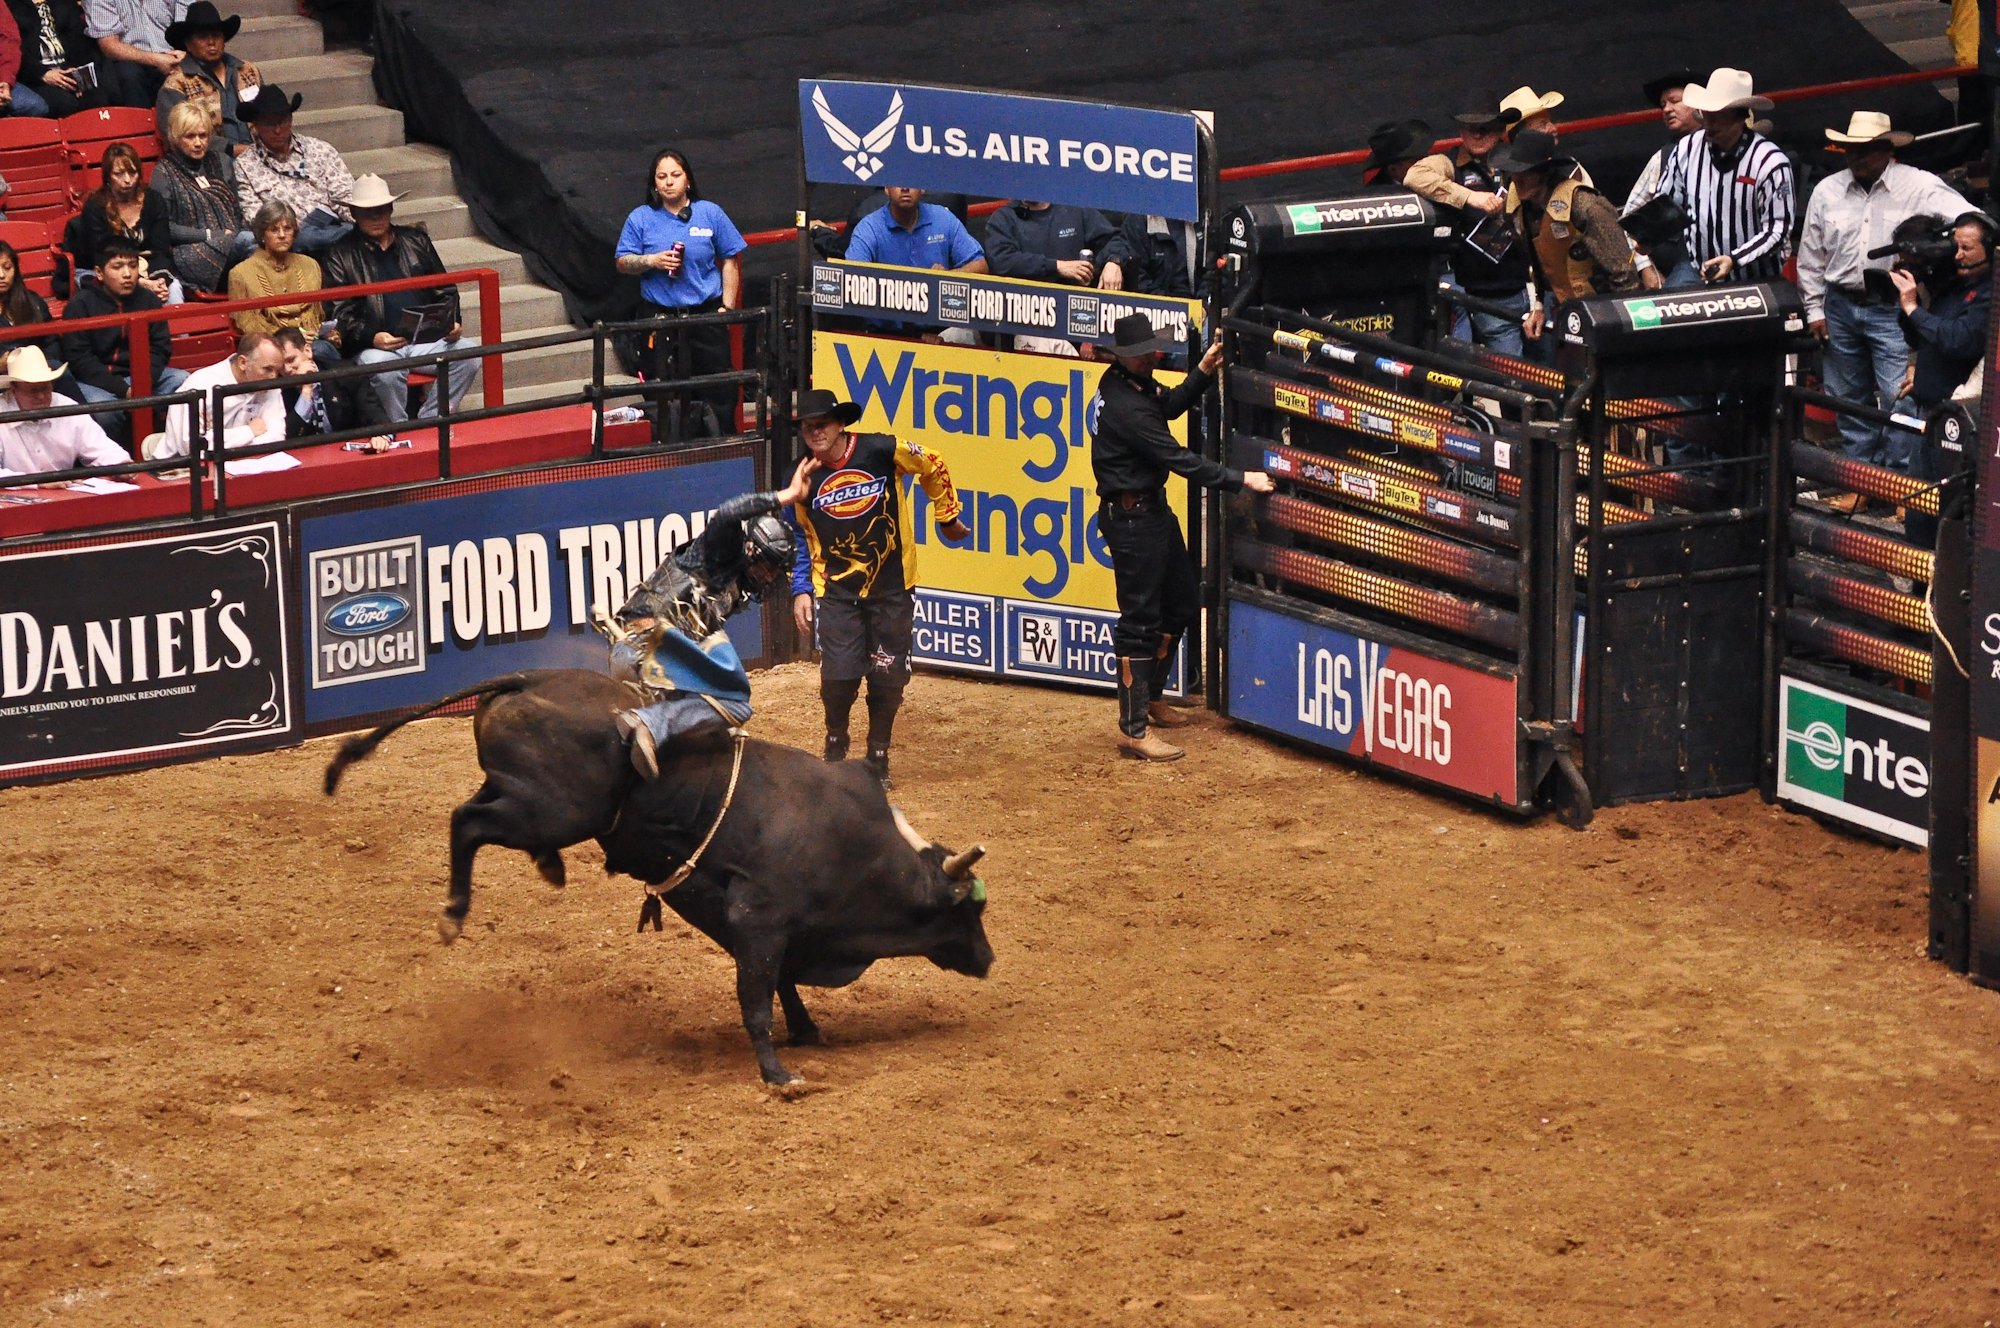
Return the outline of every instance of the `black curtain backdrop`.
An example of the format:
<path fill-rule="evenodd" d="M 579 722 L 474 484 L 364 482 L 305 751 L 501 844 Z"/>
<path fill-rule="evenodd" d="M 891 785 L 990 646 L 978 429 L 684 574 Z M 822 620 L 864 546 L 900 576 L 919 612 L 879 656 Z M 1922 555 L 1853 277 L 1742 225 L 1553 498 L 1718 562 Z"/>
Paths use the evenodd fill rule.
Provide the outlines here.
<path fill-rule="evenodd" d="M 461 189 L 487 233 L 523 250 L 537 278 L 563 291 L 582 319 L 624 317 L 636 306 L 637 282 L 614 272 L 613 249 L 626 214 L 642 201 L 646 168 L 655 149 L 672 144 L 688 152 L 701 190 L 747 232 L 790 226 L 796 206 L 797 81 L 801 76 L 943 83 L 1212 110 L 1224 167 L 1359 148 L 1376 123 L 1416 115 L 1448 137 L 1460 93 L 1481 85 L 1503 94 L 1522 84 L 1566 94 L 1559 121 L 1644 108 L 1641 84 L 1675 66 L 1747 68 L 1763 91 L 1907 71 L 1835 0 L 1484 0 L 1477 4 L 1440 0 L 1198 3 L 1193 0 L 1096 0 L 1082 4 L 923 4 L 902 0 L 750 0 L 716 9 L 642 0 L 598 0 L 575 9 L 527 0 L 382 0 L 377 9 L 377 88 L 404 115 L 410 136 L 454 151 Z M 1779 104 L 1775 133 L 1811 173 L 1837 168 L 1821 132 L 1860 108 L 1888 111 L 1898 126 L 1921 132 L 1950 124 L 1951 108 L 1930 85 L 1914 84 L 1848 98 Z M 1649 126 L 1579 135 L 1567 144 L 1618 201 L 1664 134 Z M 1225 184 L 1225 201 L 1335 193 L 1360 185 L 1356 167 Z M 745 255 L 752 282 L 793 266 L 794 248 L 776 244 Z M 831 194 L 815 201 L 814 216 L 843 217 L 848 202 Z"/>

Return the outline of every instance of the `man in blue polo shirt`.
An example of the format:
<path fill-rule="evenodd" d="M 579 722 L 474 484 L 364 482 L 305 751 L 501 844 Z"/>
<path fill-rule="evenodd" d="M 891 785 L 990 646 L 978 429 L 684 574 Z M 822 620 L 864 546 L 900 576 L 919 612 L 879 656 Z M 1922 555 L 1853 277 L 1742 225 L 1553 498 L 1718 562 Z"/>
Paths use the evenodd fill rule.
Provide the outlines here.
<path fill-rule="evenodd" d="M 888 205 L 862 218 L 853 228 L 845 256 L 848 261 L 886 264 L 923 269 L 957 270 L 983 274 L 990 270 L 981 245 L 971 236 L 962 222 L 946 208 L 920 203 L 924 190 L 891 186 L 884 191 L 889 200 Z M 974 334 L 957 328 L 943 330 L 889 320 L 867 319 L 868 327 L 893 332 L 923 332 L 926 340 L 974 341 Z"/>

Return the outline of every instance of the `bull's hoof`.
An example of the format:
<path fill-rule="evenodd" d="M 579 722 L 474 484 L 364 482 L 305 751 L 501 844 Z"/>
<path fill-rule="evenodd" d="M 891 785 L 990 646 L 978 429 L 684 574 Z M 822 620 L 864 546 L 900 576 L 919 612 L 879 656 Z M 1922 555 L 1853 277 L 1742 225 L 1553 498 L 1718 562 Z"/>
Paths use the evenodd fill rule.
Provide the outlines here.
<path fill-rule="evenodd" d="M 825 1045 L 819 1029 L 813 1026 L 809 1026 L 798 1031 L 789 1033 L 787 1045 L 794 1047 L 815 1047 Z"/>
<path fill-rule="evenodd" d="M 794 1076 L 781 1083 L 767 1083 L 766 1090 L 772 1097 L 785 1101 L 796 1101 L 824 1091 L 830 1086 L 825 1084 L 806 1080 Z"/>
<path fill-rule="evenodd" d="M 437 926 L 442 944 L 449 945 L 456 941 L 462 932 L 462 920 L 453 918 L 448 915 L 440 917 Z"/>
<path fill-rule="evenodd" d="M 549 884 L 557 888 L 566 887 L 566 872 L 564 862 L 559 851 L 551 851 L 547 853 L 533 858 L 534 864 L 542 878 Z"/>

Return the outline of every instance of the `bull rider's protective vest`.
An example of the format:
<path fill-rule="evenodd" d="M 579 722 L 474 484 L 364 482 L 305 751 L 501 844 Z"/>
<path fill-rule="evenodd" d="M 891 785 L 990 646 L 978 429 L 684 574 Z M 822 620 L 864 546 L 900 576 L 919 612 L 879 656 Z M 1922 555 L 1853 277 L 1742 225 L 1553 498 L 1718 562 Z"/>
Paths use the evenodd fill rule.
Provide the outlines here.
<path fill-rule="evenodd" d="M 1567 179 L 1555 185 L 1544 209 L 1540 230 L 1533 240 L 1533 246 L 1544 273 L 1554 291 L 1557 302 L 1599 294 L 1598 278 L 1601 270 L 1572 220 L 1576 192 L 1585 187 L 1579 179 Z M 1507 211 L 1517 215 L 1521 205 L 1517 192 L 1510 186 L 1507 199 Z"/>

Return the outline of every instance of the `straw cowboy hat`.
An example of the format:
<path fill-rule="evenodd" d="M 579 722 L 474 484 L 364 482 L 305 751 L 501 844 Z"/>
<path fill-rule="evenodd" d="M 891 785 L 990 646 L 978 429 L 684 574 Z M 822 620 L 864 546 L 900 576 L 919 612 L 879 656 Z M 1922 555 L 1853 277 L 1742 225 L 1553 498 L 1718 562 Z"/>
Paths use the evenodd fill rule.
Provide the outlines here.
<path fill-rule="evenodd" d="M 370 209 L 389 206 L 407 196 L 407 192 L 391 194 L 387 185 L 381 176 L 374 174 L 364 174 L 356 179 L 354 190 L 345 204 L 350 208 Z"/>
<path fill-rule="evenodd" d="M 53 383 L 61 377 L 66 367 L 61 364 L 50 366 L 47 362 L 42 349 L 36 346 L 28 346 L 11 351 L 6 357 L 7 378 L 16 383 Z"/>
<path fill-rule="evenodd" d="M 1770 111 L 1774 103 L 1768 98 L 1754 95 L 1753 78 L 1748 72 L 1726 67 L 1714 69 L 1706 84 L 1691 83 L 1684 86 L 1682 98 L 1684 104 L 1702 112 L 1714 112 L 1738 109 Z"/>
<path fill-rule="evenodd" d="M 1524 120 L 1540 113 L 1553 110 L 1565 101 L 1563 94 L 1556 92 L 1537 95 L 1530 86 L 1524 85 L 1509 94 L 1500 103 L 1502 109 L 1516 112 L 1519 119 Z"/>
<path fill-rule="evenodd" d="M 1884 113 L 1873 111 L 1857 111 L 1852 113 L 1846 133 L 1830 128 L 1825 130 L 1826 137 L 1833 143 L 1849 146 L 1861 146 L 1884 144 L 1894 147 L 1903 147 L 1914 141 L 1914 135 L 1904 131 L 1893 131 L 1890 117 Z"/>

